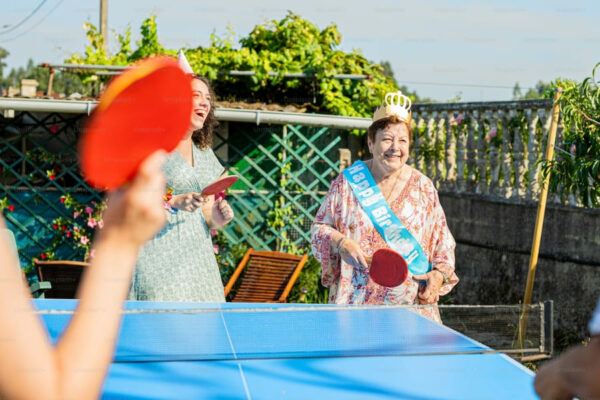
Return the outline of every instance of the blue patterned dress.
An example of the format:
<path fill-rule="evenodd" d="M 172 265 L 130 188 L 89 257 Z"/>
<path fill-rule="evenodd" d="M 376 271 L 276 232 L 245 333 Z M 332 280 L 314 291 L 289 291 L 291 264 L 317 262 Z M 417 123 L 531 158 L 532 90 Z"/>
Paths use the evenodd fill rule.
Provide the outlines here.
<path fill-rule="evenodd" d="M 192 212 L 180 211 L 175 214 L 168 214 L 168 221 L 166 226 L 140 250 L 129 295 L 130 300 L 203 302 L 225 302 L 224 290 L 214 253 L 210 233 L 205 221 L 201 208 Z M 201 150 L 193 146 L 194 167 L 186 162 L 178 151 L 171 153 L 164 168 L 167 178 L 167 186 L 173 189 L 173 195 L 195 192 L 200 193 L 204 187 L 216 180 L 225 171 L 211 149 Z"/>

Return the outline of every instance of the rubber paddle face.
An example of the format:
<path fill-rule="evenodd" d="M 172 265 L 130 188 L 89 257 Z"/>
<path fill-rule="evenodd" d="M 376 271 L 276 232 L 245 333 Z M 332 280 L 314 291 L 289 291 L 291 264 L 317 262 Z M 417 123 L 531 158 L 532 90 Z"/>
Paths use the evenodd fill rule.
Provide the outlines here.
<path fill-rule="evenodd" d="M 405 259 L 398 253 L 390 249 L 381 249 L 376 251 L 373 255 L 370 268 L 370 276 L 373 281 L 381 286 L 390 287 L 396 287 L 403 283 L 408 278 L 408 267 Z"/>
<path fill-rule="evenodd" d="M 112 189 L 118 187 L 134 177 L 142 160 L 161 148 L 170 153 L 184 137 L 189 128 L 192 111 L 192 99 L 191 78 L 182 71 L 174 59 L 163 57 L 155 57 L 141 62 L 114 79 L 103 94 L 97 107 L 88 121 L 79 146 L 82 173 L 91 185 L 99 189 Z"/>
<path fill-rule="evenodd" d="M 214 182 L 208 186 L 202 191 L 201 195 L 206 196 L 212 195 L 216 195 L 224 191 L 231 186 L 238 180 L 238 176 L 228 176 L 218 180 Z"/>

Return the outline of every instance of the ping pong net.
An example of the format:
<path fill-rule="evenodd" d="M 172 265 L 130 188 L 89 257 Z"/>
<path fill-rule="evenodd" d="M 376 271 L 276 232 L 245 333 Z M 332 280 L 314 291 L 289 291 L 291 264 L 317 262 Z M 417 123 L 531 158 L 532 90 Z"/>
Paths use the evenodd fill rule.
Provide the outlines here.
<path fill-rule="evenodd" d="M 499 352 L 506 353 L 521 361 L 533 361 L 551 357 L 553 350 L 553 303 L 551 300 L 546 302 L 527 305 L 447 305 L 438 307 L 444 325 L 464 334 L 473 339 L 494 349 Z M 519 341 L 519 324 L 524 314 L 528 316 L 523 341 Z"/>
<path fill-rule="evenodd" d="M 509 353 L 521 357 L 527 354 L 549 354 L 552 350 L 552 303 L 543 303 L 527 306 L 529 318 L 524 348 L 516 348 L 519 319 L 524 306 L 437 306 L 445 325 L 438 324 L 420 314 L 418 310 L 429 306 L 349 306 L 294 304 L 219 304 L 128 302 L 125 309 L 121 333 L 113 362 L 199 361 L 374 356 L 453 355 L 458 354 Z M 49 309 L 37 311 L 46 322 L 51 338 L 59 337 L 74 311 Z"/>

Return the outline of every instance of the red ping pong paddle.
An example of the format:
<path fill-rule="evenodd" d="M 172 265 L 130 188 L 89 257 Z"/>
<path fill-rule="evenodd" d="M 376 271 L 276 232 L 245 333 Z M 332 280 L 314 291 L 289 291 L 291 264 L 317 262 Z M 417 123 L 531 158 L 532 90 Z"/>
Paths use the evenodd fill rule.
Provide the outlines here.
<path fill-rule="evenodd" d="M 201 194 L 203 196 L 216 195 L 224 191 L 231 186 L 238 180 L 238 176 L 226 176 L 226 177 L 219 179 L 208 186 L 204 188 Z"/>
<path fill-rule="evenodd" d="M 148 156 L 161 148 L 170 153 L 183 138 L 190 125 L 190 118 L 192 111 L 192 90 L 189 76 L 184 73 L 175 60 L 165 57 L 155 57 L 142 61 L 115 78 L 106 89 L 88 122 L 79 146 L 82 173 L 90 184 L 99 189 L 112 189 L 121 185 L 134 177 L 140 164 Z"/>
<path fill-rule="evenodd" d="M 373 281 L 381 286 L 390 287 L 395 287 L 400 285 L 407 279 L 408 273 L 408 268 L 406 260 L 398 253 L 390 249 L 378 249 L 373 255 L 370 268 L 370 276 Z"/>

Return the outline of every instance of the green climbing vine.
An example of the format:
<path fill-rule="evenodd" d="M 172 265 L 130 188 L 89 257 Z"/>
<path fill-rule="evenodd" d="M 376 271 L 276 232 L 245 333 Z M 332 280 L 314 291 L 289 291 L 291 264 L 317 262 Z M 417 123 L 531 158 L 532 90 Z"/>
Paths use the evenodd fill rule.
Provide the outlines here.
<path fill-rule="evenodd" d="M 239 40 L 237 45 L 233 41 L 234 34 L 229 27 L 229 36 L 222 38 L 213 33 L 210 46 L 184 49 L 186 56 L 195 72 L 206 76 L 212 81 L 219 98 L 240 101 L 254 101 L 284 103 L 309 103 L 316 111 L 347 116 L 370 116 L 374 108 L 379 105 L 384 94 L 398 89 L 393 79 L 383 74 L 383 68 L 378 64 L 368 61 L 357 49 L 347 53 L 340 49 L 342 37 L 335 23 L 320 30 L 312 23 L 289 11 L 283 19 L 267 21 L 254 27 L 250 33 Z M 73 54 L 65 62 L 107 65 L 128 65 L 142 58 L 160 54 L 175 55 L 178 49 L 167 49 L 159 43 L 156 16 L 151 16 L 142 23 L 140 30 L 141 38 L 133 49 L 131 43 L 131 28 L 117 36 L 119 48 L 113 55 L 103 50 L 103 39 L 96 27 L 89 23 L 84 24 L 89 44 L 82 54 Z M 368 79 L 357 80 L 332 78 L 337 74 L 348 74 L 365 75 Z M 253 76 L 229 76 L 228 71 L 255 71 Z M 310 78 L 284 78 L 285 73 L 310 73 Z"/>
<path fill-rule="evenodd" d="M 551 172 L 550 183 L 550 191 L 568 194 L 577 193 L 582 203 L 589 207 L 600 207 L 600 88 L 596 76 L 600 63 L 593 68 L 592 75 L 581 82 L 559 79 L 552 83 L 553 87 L 560 88 L 563 92 L 560 102 L 560 108 L 562 119 L 565 129 L 562 143 L 557 143 L 557 154 L 553 161 L 542 163 L 544 174 Z"/>

